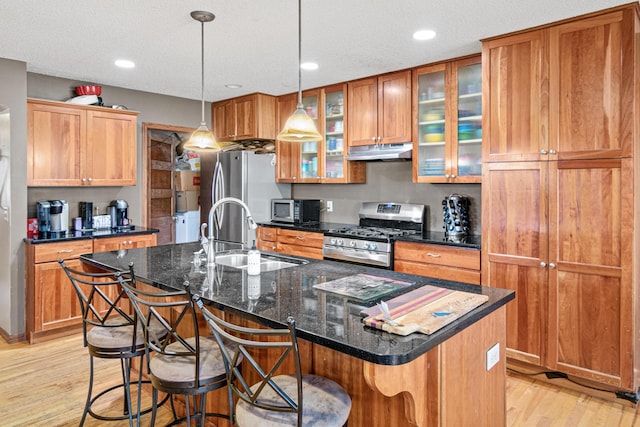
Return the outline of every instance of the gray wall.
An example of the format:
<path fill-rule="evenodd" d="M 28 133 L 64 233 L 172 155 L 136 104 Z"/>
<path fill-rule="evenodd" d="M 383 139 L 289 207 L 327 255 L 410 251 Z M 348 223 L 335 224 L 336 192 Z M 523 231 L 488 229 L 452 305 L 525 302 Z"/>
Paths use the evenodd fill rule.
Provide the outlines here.
<path fill-rule="evenodd" d="M 13 336 L 17 336 L 24 332 L 25 315 L 24 308 L 24 248 L 22 240 L 26 235 L 27 201 L 26 192 L 26 104 L 25 100 L 27 91 L 26 66 L 24 62 L 8 60 L 0 58 L 0 98 L 1 110 L 8 111 L 9 120 L 5 114 L 2 120 L 3 134 L 0 144 L 1 154 L 10 158 L 8 184 L 10 196 L 6 216 L 0 216 L 0 327 L 3 333 Z"/>
<path fill-rule="evenodd" d="M 481 196 L 481 184 L 416 184 L 412 182 L 411 161 L 394 161 L 392 162 L 367 162 L 367 182 L 363 184 L 322 184 L 294 184 L 293 189 L 293 197 L 300 198 L 317 198 L 333 201 L 333 212 L 322 212 L 321 221 L 354 224 L 358 224 L 358 211 L 362 201 L 406 202 L 425 205 L 427 209 L 426 218 L 426 225 L 430 231 L 443 231 L 442 210 L 442 201 L 444 197 L 455 192 L 469 197 L 471 201 L 470 214 L 471 229 L 472 234 L 480 234 Z"/>
<path fill-rule="evenodd" d="M 141 112 L 138 117 L 137 180 L 138 185 L 131 187 L 73 188 L 46 188 L 30 187 L 28 193 L 29 216 L 35 216 L 35 202 L 44 199 L 63 199 L 69 201 L 70 217 L 78 216 L 78 201 L 93 201 L 95 206 L 99 206 L 101 214 L 106 213 L 106 208 L 111 200 L 124 199 L 129 203 L 129 215 L 134 224 L 141 224 L 142 212 L 142 191 L 140 187 L 142 174 L 142 153 L 144 142 L 142 138 L 142 122 L 197 128 L 200 122 L 201 112 L 201 101 L 193 100 L 107 86 L 103 86 L 101 96 L 105 105 L 125 105 L 129 110 Z M 64 101 L 74 96 L 75 87 L 89 82 L 75 81 L 37 74 L 29 73 L 27 77 L 28 86 L 27 91 L 29 97 L 49 100 Z M 205 116 L 209 119 L 207 124 L 211 125 L 211 104 L 206 102 Z"/>
<path fill-rule="evenodd" d="M 75 86 L 87 83 L 36 74 L 26 73 L 26 63 L 0 58 L 0 105 L 10 110 L 10 162 L 11 204 L 8 223 L 0 217 L 0 302 L 0 332 L 11 340 L 18 339 L 25 331 L 25 284 L 24 245 L 23 240 L 26 236 L 26 219 L 35 215 L 35 201 L 42 199 L 63 199 L 75 202 L 84 200 L 95 201 L 103 208 L 111 200 L 119 198 L 126 199 L 130 205 L 129 213 L 134 223 L 140 224 L 142 212 L 142 190 L 140 185 L 129 187 L 79 188 L 27 188 L 26 165 L 26 142 L 27 136 L 26 97 L 63 101 L 72 97 Z M 201 114 L 201 101 L 192 100 L 112 87 L 103 86 L 102 98 L 106 105 L 120 104 L 141 112 L 138 118 L 138 146 L 135 154 L 138 162 L 137 183 L 141 183 L 142 129 L 142 122 L 189 127 L 198 127 Z M 207 102 L 205 114 L 210 117 L 211 106 Z M 75 216 L 77 211 L 70 204 L 70 215 Z"/>

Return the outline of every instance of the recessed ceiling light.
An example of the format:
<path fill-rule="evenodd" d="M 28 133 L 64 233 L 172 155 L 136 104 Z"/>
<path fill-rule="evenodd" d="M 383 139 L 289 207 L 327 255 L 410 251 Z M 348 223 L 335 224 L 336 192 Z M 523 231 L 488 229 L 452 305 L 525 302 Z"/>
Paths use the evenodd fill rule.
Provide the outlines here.
<path fill-rule="evenodd" d="M 311 62 L 305 62 L 300 65 L 301 69 L 306 70 L 315 70 L 319 67 L 317 63 Z"/>
<path fill-rule="evenodd" d="M 232 89 L 238 89 L 242 87 L 242 85 L 240 84 L 226 84 L 225 87 Z"/>
<path fill-rule="evenodd" d="M 114 62 L 114 63 L 117 67 L 124 68 L 133 68 L 135 67 L 135 63 L 132 61 L 123 59 L 119 59 Z"/>
<path fill-rule="evenodd" d="M 414 40 L 420 40 L 420 41 L 433 39 L 436 35 L 435 31 L 429 30 L 418 30 L 420 31 L 416 31 L 413 35 Z"/>

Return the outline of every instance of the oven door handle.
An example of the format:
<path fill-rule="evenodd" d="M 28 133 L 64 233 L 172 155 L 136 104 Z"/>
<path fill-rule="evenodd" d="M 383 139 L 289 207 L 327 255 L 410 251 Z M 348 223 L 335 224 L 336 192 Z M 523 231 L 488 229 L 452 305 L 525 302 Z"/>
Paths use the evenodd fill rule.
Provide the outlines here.
<path fill-rule="evenodd" d="M 337 259 L 347 261 L 361 260 L 366 264 L 388 267 L 391 265 L 389 255 L 388 253 L 384 253 L 362 249 L 352 248 L 338 247 L 330 245 L 323 245 L 323 257 L 327 259 Z"/>

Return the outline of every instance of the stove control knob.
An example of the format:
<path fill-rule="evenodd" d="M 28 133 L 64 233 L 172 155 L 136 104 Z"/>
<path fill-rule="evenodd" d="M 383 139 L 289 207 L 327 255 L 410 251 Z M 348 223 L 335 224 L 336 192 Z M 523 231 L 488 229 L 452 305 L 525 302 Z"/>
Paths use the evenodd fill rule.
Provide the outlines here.
<path fill-rule="evenodd" d="M 351 247 L 355 247 L 356 246 L 356 242 L 353 240 L 352 239 L 349 243 L 349 244 Z"/>
<path fill-rule="evenodd" d="M 368 245 L 368 249 L 373 251 L 377 249 L 377 244 L 375 243 L 371 243 Z"/>
<path fill-rule="evenodd" d="M 333 238 L 330 239 L 330 244 L 335 245 L 336 245 L 337 239 Z"/>
<path fill-rule="evenodd" d="M 343 240 L 341 239 L 337 239 L 337 244 L 340 246 L 344 245 L 343 244 Z"/>

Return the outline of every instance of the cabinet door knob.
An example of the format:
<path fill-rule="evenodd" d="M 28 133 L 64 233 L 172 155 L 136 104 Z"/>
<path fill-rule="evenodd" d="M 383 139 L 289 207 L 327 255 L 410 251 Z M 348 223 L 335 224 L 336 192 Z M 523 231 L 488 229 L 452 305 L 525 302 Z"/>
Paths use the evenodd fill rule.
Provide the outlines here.
<path fill-rule="evenodd" d="M 456 176 L 457 175 L 453 174 L 449 177 L 452 179 L 456 178 Z"/>
<path fill-rule="evenodd" d="M 377 138 L 375 136 L 371 138 L 373 142 L 374 141 L 375 142 Z"/>
<path fill-rule="evenodd" d="M 557 266 L 553 263 L 549 263 L 549 268 L 551 269 L 553 269 Z"/>
<path fill-rule="evenodd" d="M 81 182 L 85 183 L 83 182 L 86 182 L 86 178 L 82 178 L 81 181 Z"/>
<path fill-rule="evenodd" d="M 88 182 L 92 182 L 92 178 L 88 178 Z"/>
<path fill-rule="evenodd" d="M 540 262 L 540 267 L 545 268 L 547 265 L 545 262 Z"/>
<path fill-rule="evenodd" d="M 553 155 L 556 154 L 556 151 L 552 149 L 550 151 L 549 149 L 549 154 Z"/>
<path fill-rule="evenodd" d="M 540 154 L 543 155 L 547 155 L 547 150 L 544 149 L 540 151 Z"/>

